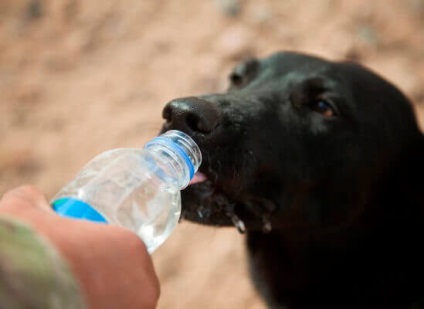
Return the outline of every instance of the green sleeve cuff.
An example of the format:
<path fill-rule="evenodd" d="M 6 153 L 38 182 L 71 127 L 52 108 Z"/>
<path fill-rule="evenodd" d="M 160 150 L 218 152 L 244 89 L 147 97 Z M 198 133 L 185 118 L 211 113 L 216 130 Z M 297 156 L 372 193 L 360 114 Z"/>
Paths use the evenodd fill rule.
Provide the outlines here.
<path fill-rule="evenodd" d="M 82 294 L 77 283 L 66 262 L 61 257 L 54 247 L 35 233 L 27 226 L 11 218 L 0 217 L 0 308 L 65 308 L 85 308 Z"/>

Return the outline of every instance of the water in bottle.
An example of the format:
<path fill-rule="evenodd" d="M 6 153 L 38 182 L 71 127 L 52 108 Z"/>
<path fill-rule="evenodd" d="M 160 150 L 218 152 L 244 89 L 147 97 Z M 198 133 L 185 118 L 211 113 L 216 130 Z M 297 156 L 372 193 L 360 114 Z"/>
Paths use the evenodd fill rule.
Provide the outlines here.
<path fill-rule="evenodd" d="M 53 199 L 52 205 L 54 210 L 61 215 L 69 217 L 119 225 L 134 231 L 142 239 L 150 253 L 165 241 L 174 229 L 179 219 L 181 211 L 181 204 L 180 191 L 186 187 L 201 163 L 201 153 L 195 142 L 183 132 L 172 130 L 149 141 L 143 149 L 116 149 L 107 151 L 97 156 L 86 165 L 73 180 L 66 185 Z"/>

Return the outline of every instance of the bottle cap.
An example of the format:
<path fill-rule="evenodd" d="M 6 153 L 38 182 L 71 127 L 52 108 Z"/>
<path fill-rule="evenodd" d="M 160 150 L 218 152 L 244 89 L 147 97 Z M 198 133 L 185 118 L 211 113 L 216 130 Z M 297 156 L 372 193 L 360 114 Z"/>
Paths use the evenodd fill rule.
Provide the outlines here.
<path fill-rule="evenodd" d="M 176 130 L 170 130 L 159 136 L 153 139 L 145 145 L 145 148 L 153 147 L 159 144 L 164 147 L 168 148 L 174 152 L 184 161 L 187 166 L 189 170 L 189 180 L 191 180 L 198 169 L 202 161 L 202 155 L 200 150 L 198 146 L 190 136 L 183 132 Z"/>

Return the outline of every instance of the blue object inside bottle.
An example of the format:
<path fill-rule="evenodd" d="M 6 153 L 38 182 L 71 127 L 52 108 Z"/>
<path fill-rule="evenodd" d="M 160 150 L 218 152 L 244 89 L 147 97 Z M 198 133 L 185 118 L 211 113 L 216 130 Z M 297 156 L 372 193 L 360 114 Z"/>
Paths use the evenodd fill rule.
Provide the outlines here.
<path fill-rule="evenodd" d="M 77 219 L 83 219 L 88 220 L 93 222 L 104 223 L 108 223 L 106 219 L 96 210 L 92 206 L 85 202 L 76 198 L 70 197 L 64 197 L 56 200 L 52 203 L 52 207 L 55 211 L 57 213 L 62 216 Z M 157 142 L 173 150 L 179 157 L 183 159 L 187 166 L 189 170 L 189 176 L 191 180 L 194 175 L 194 167 L 193 163 L 190 158 L 186 153 L 183 148 L 176 143 L 168 139 L 159 136 L 155 138 L 150 142 L 146 146 L 151 143 L 154 144 Z"/>
<path fill-rule="evenodd" d="M 95 222 L 102 223 L 108 223 L 106 219 L 98 212 L 92 207 L 88 204 L 78 199 L 69 197 L 66 197 L 55 200 L 52 204 L 53 209 L 60 215 L 71 218 L 80 219 L 84 219 Z"/>

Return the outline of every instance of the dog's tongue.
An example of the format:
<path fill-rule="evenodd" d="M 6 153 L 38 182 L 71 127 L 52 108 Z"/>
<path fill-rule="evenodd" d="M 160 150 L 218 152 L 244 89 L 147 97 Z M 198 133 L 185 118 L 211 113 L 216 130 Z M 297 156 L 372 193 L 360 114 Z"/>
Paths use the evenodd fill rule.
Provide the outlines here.
<path fill-rule="evenodd" d="M 189 185 L 191 185 L 205 181 L 207 179 L 205 175 L 203 173 L 197 172 L 196 172 L 193 177 L 189 183 Z"/>

